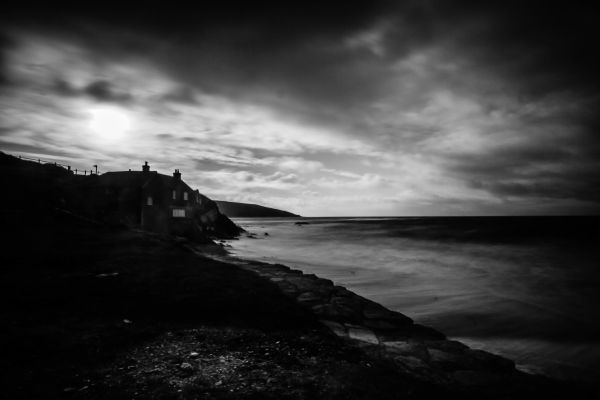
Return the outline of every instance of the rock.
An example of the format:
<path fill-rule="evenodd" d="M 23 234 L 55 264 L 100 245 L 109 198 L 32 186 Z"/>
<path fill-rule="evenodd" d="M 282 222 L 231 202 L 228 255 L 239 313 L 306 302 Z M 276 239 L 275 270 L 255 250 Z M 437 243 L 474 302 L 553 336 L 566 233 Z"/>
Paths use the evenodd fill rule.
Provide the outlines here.
<path fill-rule="evenodd" d="M 396 325 L 393 324 L 387 321 L 377 320 L 372 320 L 368 319 L 364 321 L 364 325 L 370 328 L 378 330 L 389 330 L 396 329 Z"/>
<path fill-rule="evenodd" d="M 294 285 L 302 291 L 324 291 L 326 290 L 324 286 L 320 286 L 315 284 L 313 280 L 307 279 L 302 278 L 304 277 L 288 277 L 287 281 Z"/>
<path fill-rule="evenodd" d="M 321 324 L 322 323 L 329 328 L 332 332 L 338 336 L 345 337 L 347 336 L 347 332 L 346 329 L 343 324 L 332 321 L 326 320 L 320 320 Z"/>
<path fill-rule="evenodd" d="M 445 340 L 446 336 L 442 333 L 432 328 L 417 324 L 413 324 L 410 329 L 410 337 L 417 338 L 423 340 Z"/>
<path fill-rule="evenodd" d="M 299 295 L 296 299 L 299 303 L 307 305 L 311 305 L 318 304 L 323 302 L 323 298 L 319 295 L 313 292 L 304 292 Z"/>
<path fill-rule="evenodd" d="M 430 357 L 427 349 L 424 344 L 419 342 L 405 341 L 387 341 L 383 343 L 389 352 L 405 356 L 409 356 L 418 358 L 418 359 L 427 361 Z"/>
<path fill-rule="evenodd" d="M 378 344 L 379 340 L 373 331 L 364 327 L 355 325 L 345 324 L 348 334 L 348 336 L 352 339 L 358 340 L 374 344 Z"/>
<path fill-rule="evenodd" d="M 343 306 L 354 309 L 360 314 L 362 306 L 362 299 L 357 296 L 332 296 L 331 303 L 332 304 Z"/>
<path fill-rule="evenodd" d="M 402 314 L 389 310 L 382 306 L 378 305 L 376 304 L 370 304 L 364 308 L 362 312 L 364 317 L 368 319 L 372 319 L 392 321 L 396 324 L 405 325 L 410 325 L 413 321 L 408 317 Z"/>
<path fill-rule="evenodd" d="M 466 370 L 476 369 L 481 366 L 476 360 L 463 352 L 448 352 L 436 349 L 429 348 L 428 351 L 430 355 L 430 359 L 431 363 L 447 371 Z"/>
<path fill-rule="evenodd" d="M 110 273 L 104 273 L 98 274 L 95 276 L 101 278 L 108 277 L 114 277 L 119 275 L 119 273 L 117 272 L 114 272 Z"/>
<path fill-rule="evenodd" d="M 429 348 L 432 348 L 449 352 L 463 352 L 469 349 L 469 347 L 462 343 L 458 341 L 450 340 L 436 340 L 432 341 L 424 341 L 424 345 Z"/>
<path fill-rule="evenodd" d="M 293 284 L 285 280 L 281 280 L 283 281 L 276 282 L 281 291 L 287 295 L 290 296 L 296 297 L 300 292 L 300 290 Z"/>
<path fill-rule="evenodd" d="M 320 304 L 312 307 L 313 312 L 319 316 L 328 319 L 335 320 L 343 322 L 356 322 L 360 321 L 360 319 L 355 311 L 349 308 L 343 306 L 339 306 L 330 304 Z"/>
<path fill-rule="evenodd" d="M 192 352 L 188 355 L 192 358 L 197 358 L 199 355 L 199 353 L 194 351 Z"/>
<path fill-rule="evenodd" d="M 265 231 L 264 236 L 269 236 L 269 234 L 270 233 L 266 232 Z"/>
<path fill-rule="evenodd" d="M 194 370 L 194 368 L 192 364 L 188 362 L 184 362 L 179 365 L 179 368 L 183 374 L 188 376 L 193 374 Z"/>
<path fill-rule="evenodd" d="M 333 281 L 329 280 L 330 279 L 318 278 L 317 283 L 320 285 L 329 286 L 333 287 L 334 286 Z"/>
<path fill-rule="evenodd" d="M 428 369 L 429 367 L 421 358 L 412 356 L 398 356 L 393 358 L 395 361 L 401 364 L 406 368 L 411 370 Z"/>
<path fill-rule="evenodd" d="M 341 296 L 339 297 L 346 296 L 355 296 L 357 295 L 347 289 L 344 287 L 335 285 L 333 289 L 336 296 Z"/>

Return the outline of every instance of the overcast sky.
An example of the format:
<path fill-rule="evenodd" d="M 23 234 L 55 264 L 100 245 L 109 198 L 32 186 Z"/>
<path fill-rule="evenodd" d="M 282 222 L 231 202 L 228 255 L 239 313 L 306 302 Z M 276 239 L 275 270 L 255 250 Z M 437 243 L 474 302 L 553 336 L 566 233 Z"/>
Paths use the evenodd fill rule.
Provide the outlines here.
<path fill-rule="evenodd" d="M 175 1 L 146 1 L 126 6 L 124 1 L 69 6 L 60 1 L 38 6 L 26 1 L 2 6 L 0 90 L 0 151 L 56 160 L 87 170 L 96 163 L 102 171 L 139 169 L 146 159 L 153 169 L 169 174 L 178 167 L 187 183 L 214 199 L 256 203 L 292 211 L 307 216 L 348 215 L 429 215 L 568 214 L 597 213 L 600 209 L 600 96 L 597 30 L 599 15 L 570 1 L 555 5 L 550 2 L 498 2 L 498 6 L 481 6 L 478 1 L 330 2 L 312 2 L 232 2 L 195 2 L 195 6 L 178 6 Z"/>

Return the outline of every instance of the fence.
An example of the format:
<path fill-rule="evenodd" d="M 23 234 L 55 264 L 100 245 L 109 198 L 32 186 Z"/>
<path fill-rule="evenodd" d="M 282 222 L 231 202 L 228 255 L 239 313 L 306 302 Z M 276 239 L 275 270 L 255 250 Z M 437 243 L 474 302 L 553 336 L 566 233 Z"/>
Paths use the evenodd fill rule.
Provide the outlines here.
<path fill-rule="evenodd" d="M 22 155 L 18 155 L 18 158 L 24 160 L 36 162 L 42 164 L 47 164 L 54 165 L 60 167 L 65 168 L 70 171 L 71 171 L 76 175 L 82 174 L 85 175 L 97 175 L 101 172 L 98 171 L 97 165 L 93 165 L 93 169 L 87 170 L 71 169 L 71 166 L 66 164 L 61 163 L 51 160 L 46 160 L 41 158 L 37 158 L 27 157 Z"/>

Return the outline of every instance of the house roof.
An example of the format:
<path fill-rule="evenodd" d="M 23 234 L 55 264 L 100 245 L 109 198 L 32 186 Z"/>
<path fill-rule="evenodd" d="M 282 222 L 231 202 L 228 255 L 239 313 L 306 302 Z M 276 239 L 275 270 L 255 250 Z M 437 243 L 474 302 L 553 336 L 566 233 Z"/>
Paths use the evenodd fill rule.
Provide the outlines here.
<path fill-rule="evenodd" d="M 99 176 L 99 184 L 116 187 L 142 187 L 147 188 L 152 185 L 157 184 L 167 188 L 174 188 L 181 185 L 192 192 L 192 189 L 183 181 L 172 176 L 161 174 L 155 171 L 146 172 L 140 171 L 120 171 L 116 172 L 108 172 Z"/>

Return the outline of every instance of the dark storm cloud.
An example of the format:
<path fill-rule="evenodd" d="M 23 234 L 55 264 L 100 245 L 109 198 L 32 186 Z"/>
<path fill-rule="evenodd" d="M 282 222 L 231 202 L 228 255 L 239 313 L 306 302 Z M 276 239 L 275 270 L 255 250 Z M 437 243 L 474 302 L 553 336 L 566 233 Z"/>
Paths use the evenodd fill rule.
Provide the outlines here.
<path fill-rule="evenodd" d="M 468 182 L 471 187 L 485 190 L 500 197 L 525 197 L 567 199 L 575 199 L 596 202 L 600 201 L 600 161 L 588 160 L 582 158 L 574 151 L 567 149 L 540 145 L 539 148 L 534 148 L 497 151 L 491 154 L 467 157 L 463 155 L 460 159 L 455 159 L 445 164 L 449 172 Z"/>
<path fill-rule="evenodd" d="M 131 100 L 131 96 L 129 93 L 121 92 L 115 89 L 111 83 L 107 81 L 102 80 L 100 81 L 96 81 L 89 84 L 83 88 L 83 92 L 90 96 L 98 101 L 115 102 L 127 101 Z"/>
<path fill-rule="evenodd" d="M 97 80 L 81 87 L 77 87 L 65 80 L 61 79 L 56 79 L 54 86 L 54 90 L 59 94 L 65 96 L 87 96 L 99 102 L 128 102 L 134 100 L 131 94 L 116 88 L 111 82 L 104 80 Z"/>
<path fill-rule="evenodd" d="M 5 14 L 8 23 L 41 27 L 85 42 L 110 55 L 155 57 L 179 79 L 207 90 L 245 93 L 266 90 L 279 96 L 325 103 L 335 109 L 375 98 L 385 84 L 372 73 L 386 74 L 387 62 L 402 57 L 415 48 L 439 39 L 451 38 L 446 46 L 456 45 L 460 52 L 488 68 L 517 79 L 524 94 L 538 96 L 564 87 L 586 89 L 598 86 L 595 76 L 598 65 L 591 50 L 597 29 L 591 11 L 573 2 L 564 3 L 540 2 L 500 2 L 496 5 L 465 1 L 409 1 L 399 2 L 387 1 L 301 2 L 294 4 L 268 1 L 179 4 L 165 1 L 79 3 L 58 1 L 31 8 L 28 4 Z M 345 38 L 379 24 L 387 26 L 380 39 L 381 53 L 378 57 L 361 49 L 350 51 L 339 47 Z"/>

